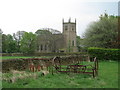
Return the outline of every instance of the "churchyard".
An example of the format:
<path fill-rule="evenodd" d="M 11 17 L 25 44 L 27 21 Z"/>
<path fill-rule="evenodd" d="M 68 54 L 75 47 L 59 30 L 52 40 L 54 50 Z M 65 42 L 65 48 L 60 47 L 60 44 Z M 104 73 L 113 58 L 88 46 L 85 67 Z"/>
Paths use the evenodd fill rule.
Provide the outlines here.
<path fill-rule="evenodd" d="M 60 31 L 53 29 L 48 28 L 38 29 L 35 33 L 31 32 L 23 31 L 18 31 L 12 35 L 8 34 L 4 34 L 0 28 L 0 39 L 2 43 L 1 42 L 0 48 L 1 52 L 2 60 L 0 60 L 0 66 L 2 66 L 2 68 L 0 68 L 0 78 L 2 85 L 3 88 L 86 88 L 117 88 L 115 89 L 119 88 L 118 82 L 119 80 L 120 75 L 118 71 L 120 55 L 120 49 L 118 49 L 120 46 L 120 38 L 118 34 L 118 29 L 120 25 L 118 25 L 119 21 L 119 16 L 110 15 L 105 12 L 104 14 L 100 14 L 98 21 L 94 21 L 96 22 L 90 24 L 86 30 L 83 36 L 84 37 L 77 36 L 76 23 L 76 18 L 74 22 L 72 22 L 70 18 L 67 23 L 63 21 L 63 27 L 62 34 Z"/>

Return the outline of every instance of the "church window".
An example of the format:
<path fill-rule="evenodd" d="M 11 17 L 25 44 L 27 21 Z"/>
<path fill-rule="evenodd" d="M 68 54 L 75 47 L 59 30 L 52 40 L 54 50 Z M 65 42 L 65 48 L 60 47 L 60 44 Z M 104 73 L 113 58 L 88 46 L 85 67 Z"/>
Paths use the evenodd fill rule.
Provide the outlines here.
<path fill-rule="evenodd" d="M 41 45 L 41 52 L 43 49 L 43 45 Z"/>
<path fill-rule="evenodd" d="M 65 30 L 67 30 L 67 28 L 69 27 L 65 26 Z"/>
<path fill-rule="evenodd" d="M 39 45 L 37 45 L 37 49 L 39 52 Z"/>
<path fill-rule="evenodd" d="M 45 50 L 47 50 L 47 45 L 45 45 Z"/>
<path fill-rule="evenodd" d="M 72 31 L 74 31 L 74 26 L 72 26 Z"/>
<path fill-rule="evenodd" d="M 72 42 L 72 46 L 74 46 L 74 39 Z"/>

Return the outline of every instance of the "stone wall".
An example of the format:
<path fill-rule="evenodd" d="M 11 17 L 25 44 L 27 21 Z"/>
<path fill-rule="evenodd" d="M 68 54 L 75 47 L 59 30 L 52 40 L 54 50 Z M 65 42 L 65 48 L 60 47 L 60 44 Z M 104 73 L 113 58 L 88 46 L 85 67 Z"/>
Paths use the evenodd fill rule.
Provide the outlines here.
<path fill-rule="evenodd" d="M 26 59 L 12 59 L 4 60 L 1 62 L 0 63 L 2 63 L 2 72 L 5 73 L 10 71 L 11 70 L 15 70 L 22 71 L 29 70 L 29 67 L 31 63 L 33 63 L 35 67 L 36 66 L 39 64 L 44 64 L 44 65 L 49 62 L 50 59 L 44 59 L 32 58 L 28 58 Z"/>
<path fill-rule="evenodd" d="M 43 66 L 47 68 L 53 65 L 53 58 L 30 58 L 24 59 L 20 58 L 22 59 L 12 59 L 4 60 L 1 62 L 0 63 L 2 63 L 2 72 L 4 73 L 12 71 L 10 70 L 15 70 L 22 71 L 29 70 L 30 65 L 33 64 L 36 68 L 38 65 Z M 64 65 L 75 63 L 81 62 L 83 60 L 88 60 L 88 58 L 89 60 L 88 55 L 77 55 L 73 56 L 64 56 L 57 58 L 55 58 L 54 63 L 57 63 L 59 60 L 61 63 L 62 64 L 66 64 Z"/>

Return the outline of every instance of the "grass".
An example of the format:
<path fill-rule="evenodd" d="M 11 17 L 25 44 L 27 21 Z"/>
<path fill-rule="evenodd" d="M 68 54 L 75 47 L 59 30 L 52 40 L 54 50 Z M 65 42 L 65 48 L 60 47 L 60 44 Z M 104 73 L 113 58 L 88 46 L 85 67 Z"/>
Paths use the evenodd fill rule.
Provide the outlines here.
<path fill-rule="evenodd" d="M 27 57 L 23 56 L 3 56 L 2 59 L 10 59 L 23 58 L 33 58 L 31 57 L 25 56 Z"/>
<path fill-rule="evenodd" d="M 69 74 L 54 73 L 56 74 L 52 75 L 51 73 L 45 76 L 41 76 L 36 79 L 30 78 L 29 78 L 22 80 L 18 80 L 14 83 L 10 83 L 5 81 L 3 81 L 2 86 L 3 84 L 3 88 L 118 88 L 118 63 L 114 61 L 109 62 L 109 61 L 103 61 L 99 62 L 99 76 L 95 78 L 94 78 L 90 75 L 78 74 L 71 73 Z"/>
<path fill-rule="evenodd" d="M 2 56 L 2 58 L 1 56 L 2 60 L 7 59 L 11 59 L 24 58 L 48 58 L 50 57 L 43 56 L 39 57 L 35 57 L 34 55 L 34 57 L 30 56 Z"/>

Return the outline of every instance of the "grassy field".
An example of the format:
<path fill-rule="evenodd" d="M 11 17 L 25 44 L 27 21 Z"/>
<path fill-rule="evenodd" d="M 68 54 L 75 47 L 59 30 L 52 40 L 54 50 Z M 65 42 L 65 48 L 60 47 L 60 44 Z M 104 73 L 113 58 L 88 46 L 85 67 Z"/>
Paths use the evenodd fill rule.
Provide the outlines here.
<path fill-rule="evenodd" d="M 50 57 L 43 56 L 39 57 L 35 57 L 34 55 L 34 57 L 30 56 L 5 56 L 1 57 L 3 59 L 1 60 L 7 59 L 11 59 L 24 58 L 48 58 Z"/>
<path fill-rule="evenodd" d="M 59 73 L 52 75 L 51 73 L 45 76 L 41 76 L 38 78 L 37 79 L 29 78 L 21 80 L 17 80 L 15 83 L 11 83 L 4 81 L 2 82 L 3 88 L 118 88 L 118 63 L 114 61 L 109 62 L 101 61 L 103 62 L 99 62 L 99 76 L 95 78 L 94 79 L 91 75 L 77 74 L 72 74 L 74 73 L 68 74 L 63 74 Z"/>

